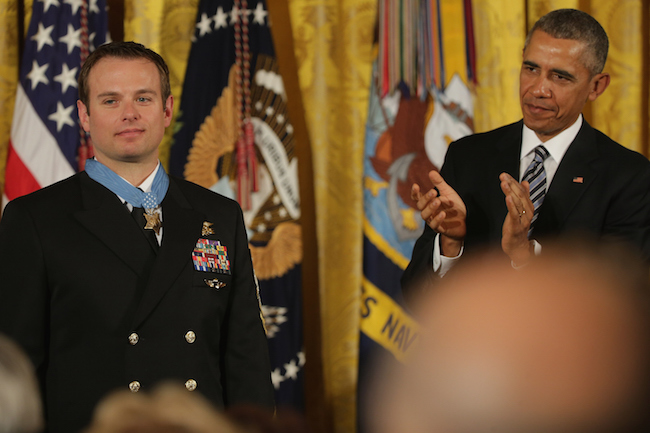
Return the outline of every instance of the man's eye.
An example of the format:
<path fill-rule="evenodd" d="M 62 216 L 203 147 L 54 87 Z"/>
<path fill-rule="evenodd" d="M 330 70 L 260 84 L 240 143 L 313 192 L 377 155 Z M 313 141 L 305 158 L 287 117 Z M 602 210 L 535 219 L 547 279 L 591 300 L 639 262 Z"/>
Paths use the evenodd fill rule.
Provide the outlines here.
<path fill-rule="evenodd" d="M 141 97 L 137 98 L 137 101 L 140 102 L 145 102 L 149 101 L 149 98 L 145 97 Z"/>

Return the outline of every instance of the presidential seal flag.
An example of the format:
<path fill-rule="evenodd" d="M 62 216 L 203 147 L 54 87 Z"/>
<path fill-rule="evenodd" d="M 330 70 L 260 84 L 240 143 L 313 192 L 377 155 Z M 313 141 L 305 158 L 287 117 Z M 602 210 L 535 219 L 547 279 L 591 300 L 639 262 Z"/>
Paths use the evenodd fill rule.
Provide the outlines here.
<path fill-rule="evenodd" d="M 271 378 L 276 391 L 276 404 L 303 409 L 303 368 L 305 364 L 302 342 L 302 307 L 301 284 L 302 241 L 300 221 L 300 199 L 297 177 L 297 160 L 294 154 L 293 128 L 287 109 L 283 80 L 278 71 L 270 28 L 269 15 L 263 0 L 202 0 L 199 5 L 194 36 L 186 73 L 179 116 L 170 155 L 170 172 L 239 201 L 244 212 L 255 273 L 258 279 L 262 310 L 268 339 L 272 367 Z"/>
<path fill-rule="evenodd" d="M 33 4 L 32 15 L 25 42 L 17 92 L 6 167 L 6 181 L 3 203 L 34 191 L 70 176 L 84 167 L 80 166 L 91 151 L 90 144 L 78 123 L 76 101 L 78 96 L 77 78 L 81 64 L 94 47 L 105 43 L 108 37 L 107 17 L 105 0 L 35 0 Z"/>
<path fill-rule="evenodd" d="M 401 293 L 400 278 L 410 259 L 414 244 L 424 228 L 424 223 L 410 197 L 411 185 L 417 183 L 427 190 L 431 187 L 427 172 L 441 168 L 449 142 L 473 132 L 472 85 L 474 74 L 471 1 L 459 2 L 455 0 L 399 1 L 379 0 L 379 44 L 378 57 L 374 68 L 366 130 L 364 161 L 364 246 L 359 365 L 359 407 L 364 410 L 368 385 L 374 362 L 383 354 L 402 362 L 418 341 L 418 325 L 404 305 Z M 364 414 L 360 416 L 360 431 L 365 431 Z"/>

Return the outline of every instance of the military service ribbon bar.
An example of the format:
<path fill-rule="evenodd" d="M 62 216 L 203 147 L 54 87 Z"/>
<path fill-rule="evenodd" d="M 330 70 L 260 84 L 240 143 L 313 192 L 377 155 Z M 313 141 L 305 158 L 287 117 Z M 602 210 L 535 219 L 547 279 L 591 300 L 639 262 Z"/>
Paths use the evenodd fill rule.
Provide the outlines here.
<path fill-rule="evenodd" d="M 218 241 L 206 239 L 198 239 L 192 255 L 193 264 L 196 270 L 206 272 L 212 272 L 231 275 L 230 264 L 227 252 L 227 248 Z"/>

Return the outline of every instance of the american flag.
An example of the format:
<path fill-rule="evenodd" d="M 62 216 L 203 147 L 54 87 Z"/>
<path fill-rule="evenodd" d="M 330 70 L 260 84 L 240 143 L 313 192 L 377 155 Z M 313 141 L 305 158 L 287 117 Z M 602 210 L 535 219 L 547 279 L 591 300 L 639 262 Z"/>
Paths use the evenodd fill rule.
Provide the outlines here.
<path fill-rule="evenodd" d="M 78 94 L 77 78 L 82 60 L 94 47 L 106 43 L 108 36 L 106 5 L 105 0 L 34 0 L 31 20 L 26 38 L 18 85 L 8 153 L 3 203 L 41 188 L 74 174 L 79 169 L 78 154 L 82 142 L 76 106 Z"/>

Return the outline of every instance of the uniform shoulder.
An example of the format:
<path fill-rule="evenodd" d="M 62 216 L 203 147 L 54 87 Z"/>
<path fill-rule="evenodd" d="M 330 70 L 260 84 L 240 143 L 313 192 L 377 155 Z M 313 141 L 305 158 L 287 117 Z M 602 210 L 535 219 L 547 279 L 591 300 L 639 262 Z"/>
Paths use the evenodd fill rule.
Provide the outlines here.
<path fill-rule="evenodd" d="M 61 201 L 74 199 L 80 196 L 74 192 L 80 190 L 79 186 L 80 178 L 86 174 L 82 172 L 73 175 L 67 178 L 26 195 L 17 198 L 11 201 L 12 206 L 27 206 L 25 207 L 37 206 L 41 207 L 51 204 L 57 208 L 61 207 Z"/>
<path fill-rule="evenodd" d="M 175 176 L 170 176 L 170 178 L 187 197 L 197 201 L 206 205 L 217 206 L 223 209 L 230 209 L 240 211 L 240 206 L 235 200 L 218 193 L 192 182 Z"/>

